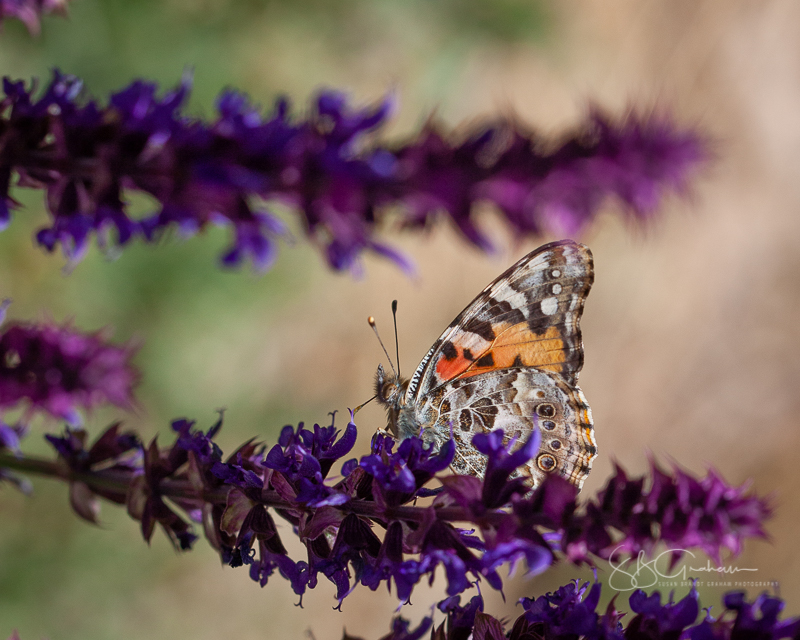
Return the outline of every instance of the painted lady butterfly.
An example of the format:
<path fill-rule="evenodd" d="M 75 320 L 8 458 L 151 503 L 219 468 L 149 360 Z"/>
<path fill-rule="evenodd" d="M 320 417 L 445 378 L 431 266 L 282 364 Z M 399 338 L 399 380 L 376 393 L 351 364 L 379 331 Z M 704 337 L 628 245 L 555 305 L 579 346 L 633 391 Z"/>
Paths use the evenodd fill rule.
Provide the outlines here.
<path fill-rule="evenodd" d="M 452 467 L 456 473 L 483 476 L 487 459 L 470 445 L 475 433 L 503 428 L 507 443 L 513 436 L 523 442 L 538 425 L 542 435 L 541 449 L 523 470 L 534 487 L 549 473 L 558 473 L 581 489 L 597 451 L 590 408 L 576 382 L 583 363 L 583 347 L 579 322 L 594 276 L 592 256 L 588 247 L 568 240 L 546 244 L 527 255 L 487 286 L 456 318 L 433 345 L 409 380 L 387 374 L 379 364 L 376 381 L 376 397 L 388 412 L 388 431 L 399 440 L 415 435 L 439 448 L 453 436 L 457 448 Z"/>

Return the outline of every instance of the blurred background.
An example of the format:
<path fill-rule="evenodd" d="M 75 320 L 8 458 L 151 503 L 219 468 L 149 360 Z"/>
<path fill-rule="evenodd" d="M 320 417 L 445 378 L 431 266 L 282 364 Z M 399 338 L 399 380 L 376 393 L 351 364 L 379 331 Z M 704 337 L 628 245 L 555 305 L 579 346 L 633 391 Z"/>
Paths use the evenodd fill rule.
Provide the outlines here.
<path fill-rule="evenodd" d="M 583 119 L 590 101 L 617 115 L 632 107 L 668 107 L 679 124 L 697 127 L 715 139 L 716 163 L 697 179 L 690 198 L 667 200 L 659 220 L 645 231 L 623 224 L 612 203 L 583 240 L 594 251 L 597 277 L 583 320 L 587 362 L 580 383 L 593 408 L 600 453 L 584 491 L 591 495 L 605 483 L 615 459 L 631 472 L 643 472 L 651 453 L 664 463 L 674 460 L 697 474 L 711 464 L 734 484 L 752 479 L 759 493 L 773 493 L 777 512 L 769 528 L 771 542 L 752 542 L 731 565 L 758 570 L 731 578 L 778 580 L 790 614 L 800 614 L 800 558 L 794 543 L 800 515 L 799 470 L 800 348 L 800 4 L 782 2 L 509 0 L 72 0 L 68 19 L 45 18 L 41 38 L 30 38 L 21 23 L 7 22 L 0 37 L 0 73 L 14 78 L 47 77 L 53 65 L 84 78 L 90 93 L 101 98 L 140 77 L 172 87 L 187 67 L 195 70 L 191 113 L 212 116 L 214 98 L 225 85 L 241 88 L 266 107 L 283 92 L 301 109 L 321 85 L 347 89 L 362 105 L 396 89 L 401 105 L 389 133 L 402 140 L 434 112 L 451 127 L 495 114 L 514 114 L 546 134 L 557 135 Z M 67 276 L 62 258 L 33 246 L 33 233 L 46 219 L 39 192 L 16 191 L 25 206 L 0 238 L 0 297 L 12 296 L 11 318 L 71 320 L 84 331 L 113 326 L 116 339 L 142 342 L 136 361 L 143 372 L 138 411 L 123 418 L 147 438 L 167 432 L 170 419 L 187 416 L 209 427 L 219 406 L 228 408 L 220 442 L 226 451 L 253 435 L 272 443 L 283 424 L 329 422 L 328 412 L 361 403 L 372 394 L 373 374 L 383 355 L 364 319 L 374 314 L 386 337 L 391 331 L 390 301 L 398 298 L 402 368 L 409 373 L 441 331 L 484 285 L 538 243 L 519 243 L 496 227 L 504 252 L 490 259 L 469 246 L 444 223 L 426 235 L 388 237 L 418 264 L 419 278 L 411 281 L 390 263 L 367 257 L 363 279 L 330 273 L 309 245 L 283 246 L 276 267 L 265 275 L 220 271 L 216 259 L 228 240 L 223 229 L 183 242 L 168 239 L 159 246 L 133 245 L 111 263 L 95 249 Z M 105 505 L 102 528 L 89 527 L 70 512 L 64 485 L 38 479 L 32 499 L 0 489 L 0 639 L 18 627 L 23 640 L 214 638 L 340 639 L 343 630 L 368 640 L 388 633 L 395 597 L 360 588 L 335 612 L 332 587 L 326 583 L 306 595 L 301 609 L 287 582 L 277 576 L 262 590 L 241 570 L 225 568 L 202 540 L 191 554 L 177 555 L 159 531 L 149 549 L 122 510 Z M 529 580 L 519 576 L 508 582 L 504 599 L 488 590 L 488 613 L 519 616 L 518 597 L 539 595 L 573 578 L 592 576 L 566 567 Z M 402 615 L 418 621 L 443 594 L 439 583 L 418 591 Z M 380 409 L 371 404 L 359 416 L 358 454 L 367 451 L 369 435 L 385 422 Z M 97 411 L 87 422 L 93 434 L 120 413 Z M 701 588 L 703 606 L 717 605 L 725 588 Z M 39 424 L 26 446 L 44 454 L 39 435 L 58 424 Z M 287 527 L 284 542 L 298 553 Z"/>

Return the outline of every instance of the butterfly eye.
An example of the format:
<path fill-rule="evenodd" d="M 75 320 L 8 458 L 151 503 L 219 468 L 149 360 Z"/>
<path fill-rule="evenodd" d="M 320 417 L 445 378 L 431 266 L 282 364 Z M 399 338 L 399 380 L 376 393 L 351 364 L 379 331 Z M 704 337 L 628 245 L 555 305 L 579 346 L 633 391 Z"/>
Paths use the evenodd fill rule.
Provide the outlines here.
<path fill-rule="evenodd" d="M 380 395 L 382 399 L 387 400 L 395 394 L 397 387 L 396 385 L 390 382 L 386 382 L 380 390 Z"/>

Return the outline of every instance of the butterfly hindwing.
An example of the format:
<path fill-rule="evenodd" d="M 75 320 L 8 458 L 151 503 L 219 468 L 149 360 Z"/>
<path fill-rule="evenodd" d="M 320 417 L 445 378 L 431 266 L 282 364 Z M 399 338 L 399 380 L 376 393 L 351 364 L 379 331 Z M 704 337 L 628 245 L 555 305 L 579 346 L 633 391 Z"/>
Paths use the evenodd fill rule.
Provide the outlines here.
<path fill-rule="evenodd" d="M 421 399 L 419 414 L 425 424 L 432 425 L 422 431 L 421 436 L 439 448 L 452 436 L 456 443 L 456 454 L 452 467 L 455 472 L 482 477 L 487 459 L 471 446 L 472 436 L 499 428 L 504 430 L 506 444 L 513 438 L 520 444 L 528 439 L 538 424 L 542 439 L 539 451 L 522 472 L 530 477 L 532 485 L 536 486 L 547 473 L 557 473 L 580 488 L 589 471 L 596 452 L 591 413 L 581 390 L 565 382 L 558 374 L 531 369 L 513 368 L 459 378 L 438 388 L 435 392 Z"/>
<path fill-rule="evenodd" d="M 571 241 L 561 241 L 542 246 L 515 264 L 484 289 L 450 325 L 436 342 L 411 378 L 406 394 L 406 402 L 411 402 L 450 380 L 478 375 L 485 372 L 514 367 L 531 367 L 560 374 L 566 381 L 574 385 L 583 363 L 583 350 L 579 322 L 585 300 L 593 281 L 593 261 L 588 247 Z"/>

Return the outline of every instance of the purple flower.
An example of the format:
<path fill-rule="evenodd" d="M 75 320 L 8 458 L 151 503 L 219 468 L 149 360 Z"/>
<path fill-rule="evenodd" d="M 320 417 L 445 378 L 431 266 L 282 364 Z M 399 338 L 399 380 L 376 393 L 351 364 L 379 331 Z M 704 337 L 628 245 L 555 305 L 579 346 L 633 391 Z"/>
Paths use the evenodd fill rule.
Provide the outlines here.
<path fill-rule="evenodd" d="M 11 323 L 0 330 L 0 409 L 8 409 L 26 401 L 30 412 L 42 411 L 74 425 L 81 423 L 79 409 L 89 410 L 98 405 L 107 402 L 123 408 L 130 408 L 133 404 L 132 390 L 138 379 L 138 374 L 129 362 L 135 350 L 131 345 L 116 346 L 108 343 L 103 332 L 91 334 L 81 333 L 68 326 L 61 327 L 47 323 L 37 324 Z"/>
<path fill-rule="evenodd" d="M 283 491 L 289 491 L 298 502 L 305 503 L 315 507 L 341 504 L 349 499 L 347 495 L 334 489 L 323 482 L 335 461 L 347 455 L 355 444 L 357 433 L 355 425 L 351 420 L 340 438 L 336 440 L 339 432 L 334 425 L 335 414 L 332 414 L 331 425 L 323 428 L 315 423 L 313 431 L 305 429 L 300 422 L 296 432 L 289 425 L 282 430 L 278 443 L 268 453 L 262 465 L 274 471 L 270 480 L 274 485 L 280 482 L 289 483 Z"/>
<path fill-rule="evenodd" d="M 424 617 L 417 627 L 412 630 L 410 622 L 399 616 L 393 619 L 391 634 L 381 637 L 381 640 L 419 640 L 426 635 L 432 624 L 432 617 Z M 359 640 L 345 635 L 344 640 Z"/>
<path fill-rule="evenodd" d="M 178 447 L 161 451 L 154 439 L 144 451 L 144 466 L 142 472 L 134 476 L 127 498 L 128 514 L 140 522 L 144 539 L 149 542 L 152 537 L 156 524 L 160 525 L 172 543 L 176 550 L 190 550 L 197 537 L 192 530 L 192 526 L 165 500 L 161 485 L 163 481 L 177 473 L 188 461 L 187 451 Z M 196 501 L 174 501 L 190 513 Z"/>
<path fill-rule="evenodd" d="M 732 625 L 728 623 L 731 639 L 746 638 L 797 638 L 800 633 L 800 619 L 796 618 L 784 621 L 778 620 L 786 604 L 777 597 L 771 597 L 762 593 L 751 603 L 747 602 L 745 594 L 741 592 L 733 592 L 725 595 L 723 602 L 726 610 L 736 613 Z M 704 636 L 699 634 L 691 636 L 693 640 L 698 640 Z"/>
<path fill-rule="evenodd" d="M 200 463 L 212 466 L 222 460 L 222 451 L 213 439 L 222 427 L 222 410 L 219 419 L 206 433 L 194 429 L 195 422 L 183 419 L 173 421 L 171 427 L 178 435 L 174 449 L 180 451 L 193 452 Z"/>
<path fill-rule="evenodd" d="M 524 478 L 517 473 L 519 468 L 535 457 L 540 448 L 541 436 L 538 429 L 533 431 L 527 441 L 518 446 L 513 440 L 505 446 L 503 442 L 505 435 L 503 429 L 497 429 L 488 434 L 476 434 L 473 439 L 472 444 L 480 452 L 488 457 L 482 491 L 482 503 L 488 508 L 495 508 L 508 504 L 513 496 L 525 494 L 528 490 Z"/>
<path fill-rule="evenodd" d="M 20 443 L 21 439 L 28 433 L 28 426 L 24 424 L 20 424 L 10 425 L 0 421 L 0 450 L 7 449 L 21 456 Z"/>
<path fill-rule="evenodd" d="M 287 235 L 285 223 L 272 214 L 272 203 L 289 204 L 309 239 L 319 246 L 332 268 L 357 271 L 364 250 L 387 257 L 409 272 L 413 268 L 405 257 L 377 237 L 377 230 L 392 210 L 404 227 L 426 227 L 438 216 L 449 216 L 469 241 L 486 251 L 492 247 L 474 224 L 473 214 L 479 202 L 493 202 L 518 235 L 538 235 L 544 230 L 574 235 L 592 220 L 606 196 L 616 195 L 638 220 L 649 218 L 666 190 L 685 190 L 696 167 L 708 157 L 697 133 L 677 130 L 666 118 L 630 118 L 617 124 L 595 113 L 574 136 L 553 153 L 545 154 L 543 141 L 508 120 L 480 126 L 460 141 L 430 125 L 406 143 L 389 145 L 377 139 L 395 107 L 391 96 L 367 108 L 353 107 L 343 92 L 321 91 L 304 117 L 291 116 L 287 99 L 279 98 L 270 114 L 261 114 L 242 93 L 226 90 L 218 97 L 216 118 L 206 122 L 185 114 L 191 83 L 187 76 L 177 88 L 159 97 L 156 84 L 138 80 L 111 96 L 106 106 L 82 96 L 82 82 L 57 71 L 39 98 L 21 82 L 5 78 L 0 117 L 0 226 L 7 225 L 14 202 L 8 194 L 10 176 L 17 172 L 20 185 L 44 189 L 52 223 L 38 232 L 37 241 L 50 252 L 59 246 L 71 263 L 82 258 L 93 236 L 104 246 L 123 246 L 135 238 L 152 242 L 173 226 L 186 237 L 214 224 L 230 228 L 234 239 L 222 256 L 223 265 L 236 266 L 247 260 L 263 271 L 275 260 L 278 240 Z M 125 190 L 143 191 L 157 200 L 159 209 L 141 219 L 132 219 L 127 211 Z"/>
<path fill-rule="evenodd" d="M 455 454 L 455 443 L 451 440 L 438 451 L 434 447 L 424 444 L 420 438 L 408 438 L 401 442 L 396 452 L 392 452 L 395 442 L 390 436 L 377 432 L 372 441 L 372 454 L 361 459 L 360 466 L 372 476 L 376 488 L 380 493 L 380 499 L 388 505 L 400 505 L 412 499 L 435 474 L 446 469 L 451 463 Z"/>
<path fill-rule="evenodd" d="M 484 606 L 481 595 L 475 595 L 465 607 L 460 606 L 460 596 L 452 596 L 438 603 L 437 608 L 447 615 L 447 624 L 446 637 L 450 640 L 467 640 L 473 631 L 477 615 L 483 612 Z M 445 634 L 443 623 L 436 632 L 440 634 Z"/>
<path fill-rule="evenodd" d="M 608 620 L 603 620 L 596 610 L 600 598 L 601 586 L 596 582 L 586 594 L 589 583 L 580 584 L 576 581 L 560 588 L 554 593 L 550 593 L 535 599 L 523 598 L 520 602 L 525 610 L 525 618 L 529 624 L 542 630 L 546 638 L 621 638 L 617 621 L 612 617 Z"/>
<path fill-rule="evenodd" d="M 637 590 L 630 596 L 629 603 L 633 612 L 637 614 L 629 623 L 625 631 L 625 639 L 638 640 L 678 640 L 686 629 L 695 623 L 700 610 L 697 592 L 693 586 L 690 592 L 679 602 L 673 603 L 671 594 L 668 602 L 662 605 L 660 594 L 657 590 L 649 596 L 642 590 Z"/>

